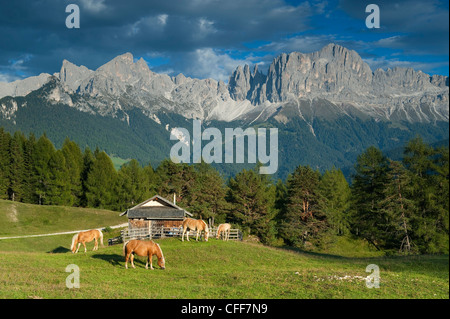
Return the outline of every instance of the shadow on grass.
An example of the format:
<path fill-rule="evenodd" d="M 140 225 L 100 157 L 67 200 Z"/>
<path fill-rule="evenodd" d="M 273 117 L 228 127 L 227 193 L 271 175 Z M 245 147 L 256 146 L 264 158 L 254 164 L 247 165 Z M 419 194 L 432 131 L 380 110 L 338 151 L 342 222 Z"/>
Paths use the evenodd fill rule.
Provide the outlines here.
<path fill-rule="evenodd" d="M 125 264 L 125 258 L 123 255 L 115 254 L 96 254 L 91 257 L 93 258 L 103 260 L 109 263 L 114 266 L 124 266 Z M 135 256 L 134 261 L 135 266 L 141 265 L 145 266 L 146 262 L 147 261 L 139 260 L 139 256 Z M 129 259 L 128 263 L 130 268 L 131 268 L 131 262 Z M 141 257 L 141 259 L 144 258 L 144 257 Z M 145 259 L 146 260 L 147 256 Z"/>
<path fill-rule="evenodd" d="M 54 254 L 67 253 L 71 251 L 71 250 L 65 247 L 61 246 L 57 247 L 47 252 L 47 253 Z"/>

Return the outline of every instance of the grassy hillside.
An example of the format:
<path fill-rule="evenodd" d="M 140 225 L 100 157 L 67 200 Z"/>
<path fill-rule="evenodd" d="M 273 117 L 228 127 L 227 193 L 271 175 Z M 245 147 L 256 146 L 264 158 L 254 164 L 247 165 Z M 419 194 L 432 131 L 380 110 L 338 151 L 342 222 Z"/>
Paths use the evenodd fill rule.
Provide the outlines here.
<path fill-rule="evenodd" d="M 37 205 L 21 203 L 3 200 L 0 200 L 0 237 L 41 234 L 102 227 L 120 224 L 128 221 L 125 217 L 119 217 L 119 212 L 97 209 L 78 208 L 74 207 Z"/>
<path fill-rule="evenodd" d="M 345 258 L 328 255 L 311 254 L 267 247 L 243 242 L 224 242 L 212 239 L 208 242 L 182 242 L 178 239 L 168 239 L 158 240 L 166 257 L 166 270 L 159 270 L 154 259 L 155 270 L 146 270 L 144 257 L 135 257 L 136 269 L 125 269 L 121 245 L 102 248 L 95 252 L 72 254 L 66 250 L 70 244 L 70 238 L 60 238 L 58 243 L 55 235 L 55 246 L 60 245 L 54 251 L 44 251 L 20 252 L 2 251 L 5 243 L 0 244 L 0 298 L 187 298 L 449 298 L 448 256 L 427 256 L 400 258 Z M 381 281 L 379 289 L 368 289 L 363 278 L 368 275 L 364 270 L 368 264 L 377 264 L 380 268 Z M 68 289 L 65 285 L 66 274 L 65 267 L 70 264 L 76 264 L 80 269 L 80 289 Z M 39 242 L 36 251 L 44 247 Z"/>
<path fill-rule="evenodd" d="M 101 247 L 98 251 L 92 252 L 93 243 L 88 244 L 89 252 L 74 254 L 69 252 L 72 234 L 46 237 L 0 240 L 0 298 L 221 298 L 421 298 L 449 298 L 449 256 L 369 257 L 374 255 L 362 246 L 351 253 L 352 257 L 342 257 L 347 253 L 336 250 L 336 255 L 309 253 L 290 249 L 274 248 L 247 242 L 222 242 L 213 238 L 206 242 L 182 242 L 177 238 L 157 240 L 163 250 L 166 260 L 166 270 L 157 269 L 155 257 L 153 271 L 144 269 L 145 260 L 142 256 L 135 259 L 136 269 L 125 269 L 121 245 Z M 0 226 L 3 234 L 16 223 L 22 225 L 10 231 L 15 234 L 27 232 L 31 233 L 85 228 L 89 225 L 99 226 L 124 222 L 113 212 L 67 208 L 33 206 L 15 203 L 18 221 L 14 223 L 4 210 L 11 207 L 11 202 L 1 201 L 0 206 Z M 364 279 L 368 274 L 364 271 L 369 263 L 380 266 L 380 289 L 367 289 Z M 68 289 L 65 284 L 68 274 L 64 269 L 71 264 L 76 264 L 80 269 L 80 288 Z M 105 232 L 105 244 L 108 238 L 118 234 Z M 342 242 L 342 247 L 351 247 L 348 243 Z M 44 223 L 47 218 L 53 223 Z"/>

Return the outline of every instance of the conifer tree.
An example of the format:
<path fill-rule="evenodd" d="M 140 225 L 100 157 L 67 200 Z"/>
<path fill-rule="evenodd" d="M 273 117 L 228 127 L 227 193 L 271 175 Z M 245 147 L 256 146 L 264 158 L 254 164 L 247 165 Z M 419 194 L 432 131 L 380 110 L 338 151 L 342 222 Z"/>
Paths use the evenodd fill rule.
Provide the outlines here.
<path fill-rule="evenodd" d="M 82 190 L 82 185 L 81 176 L 83 168 L 83 155 L 81 150 L 78 145 L 74 142 L 67 138 L 66 138 L 61 149 L 65 162 L 65 166 L 67 174 L 66 178 L 69 191 L 69 199 L 67 203 L 68 205 L 73 206 L 73 205 L 78 206 L 80 203 L 81 194 Z"/>
<path fill-rule="evenodd" d="M 449 228 L 448 195 L 448 148 L 434 149 L 430 146 L 424 143 L 420 136 L 409 142 L 405 148 L 405 152 L 403 162 L 410 174 L 411 182 L 411 191 L 410 198 L 412 198 L 417 208 L 417 212 L 412 221 L 413 234 L 417 248 L 423 253 L 437 253 L 448 252 L 449 246 L 448 232 Z"/>
<path fill-rule="evenodd" d="M 226 212 L 227 202 L 225 201 L 226 189 L 224 181 L 219 172 L 210 165 L 204 162 L 194 165 L 195 173 L 195 181 L 193 186 L 190 190 L 189 205 L 190 210 L 198 216 L 200 216 L 204 219 L 212 218 L 212 221 L 219 223 L 226 221 Z"/>
<path fill-rule="evenodd" d="M 137 161 L 133 159 L 129 162 L 122 165 L 118 172 L 116 188 L 115 194 L 117 201 L 116 209 L 123 210 L 134 206 L 150 197 L 150 191 L 149 176 L 145 174 L 144 170 Z"/>
<path fill-rule="evenodd" d="M 349 213 L 351 193 L 350 187 L 341 170 L 340 169 L 332 168 L 331 170 L 327 170 L 323 175 L 321 179 L 319 188 L 324 200 L 324 211 L 327 216 L 328 223 L 336 235 L 342 235 L 348 232 L 350 227 L 349 222 L 350 217 Z"/>
<path fill-rule="evenodd" d="M 37 204 L 46 204 L 45 198 L 47 193 L 50 181 L 50 171 L 48 166 L 50 159 L 56 151 L 54 146 L 44 133 L 39 139 L 36 144 L 34 151 L 33 158 L 34 167 L 33 177 L 34 179 L 33 184 L 35 188 L 34 193 L 37 199 Z"/>
<path fill-rule="evenodd" d="M 353 213 L 352 222 L 352 227 L 356 234 L 367 240 L 371 244 L 378 249 L 381 249 L 382 244 L 380 241 L 385 231 L 381 226 L 385 219 L 385 214 L 381 209 L 380 203 L 384 198 L 384 188 L 388 181 L 387 171 L 388 169 L 388 163 L 387 159 L 380 150 L 372 146 L 367 149 L 364 153 L 358 156 L 355 166 L 356 173 L 353 178 L 352 189 L 352 209 Z"/>
<path fill-rule="evenodd" d="M 83 164 L 81 174 L 81 187 L 80 206 L 85 207 L 89 206 L 88 205 L 87 195 L 86 195 L 88 191 L 87 182 L 89 174 L 91 171 L 95 158 L 92 152 L 89 147 L 86 147 L 86 148 L 83 155 Z"/>
<path fill-rule="evenodd" d="M 61 150 L 56 150 L 52 155 L 49 160 L 48 165 L 49 173 L 49 177 L 46 194 L 46 204 L 51 205 L 58 205 L 73 206 L 73 199 L 70 192 L 70 181 L 68 178 L 69 174 L 66 165 L 65 158 Z"/>
<path fill-rule="evenodd" d="M 10 142 L 9 153 L 10 162 L 9 187 L 8 194 L 9 192 L 9 198 L 14 201 L 23 201 L 24 194 L 25 190 L 24 180 L 26 175 L 24 157 L 24 144 L 26 139 L 22 132 L 16 131 L 13 136 Z"/>
<path fill-rule="evenodd" d="M 414 202 L 408 196 L 411 185 L 411 179 L 406 170 L 400 162 L 389 160 L 389 164 L 387 176 L 387 183 L 384 190 L 384 198 L 380 203 L 381 210 L 385 217 L 379 223 L 379 227 L 385 230 L 378 242 L 383 242 L 382 248 L 387 249 L 397 249 L 395 250 L 410 252 L 412 248 L 411 227 L 411 218 L 414 218 L 415 210 Z"/>
<path fill-rule="evenodd" d="M 185 163 L 179 164 L 173 163 L 170 159 L 166 159 L 158 166 L 156 173 L 159 179 L 158 192 L 160 195 L 168 199 L 172 199 L 174 194 L 176 194 L 176 203 L 184 207 L 189 207 L 191 189 L 193 188 L 195 180 L 195 172 L 193 167 Z"/>
<path fill-rule="evenodd" d="M 117 173 L 109 156 L 104 152 L 96 150 L 95 155 L 95 159 L 87 176 L 86 185 L 86 194 L 87 205 L 90 207 L 96 207 L 106 209 L 112 208 L 114 205 L 114 187 L 117 177 Z"/>
<path fill-rule="evenodd" d="M 11 135 L 3 130 L 3 128 L 0 128 L 0 199 L 8 199 L 9 197 L 8 191 L 9 187 L 10 169 L 10 149 Z"/>
<path fill-rule="evenodd" d="M 29 138 L 25 141 L 24 146 L 24 164 L 25 168 L 24 183 L 24 194 L 23 201 L 29 203 L 33 203 L 33 204 L 37 203 L 36 198 L 34 191 L 36 187 L 35 184 L 36 179 L 34 175 L 35 171 L 34 166 L 34 155 L 36 144 L 36 139 L 33 133 L 30 133 Z"/>
<path fill-rule="evenodd" d="M 280 231 L 283 239 L 289 244 L 295 246 L 302 246 L 307 242 L 317 245 L 321 245 L 321 238 L 326 230 L 327 226 L 326 216 L 323 211 L 323 200 L 319 190 L 319 185 L 320 173 L 312 169 L 308 166 L 298 166 L 294 172 L 287 178 L 287 192 L 284 213 Z"/>
<path fill-rule="evenodd" d="M 264 242 L 270 241 L 273 236 L 273 227 L 275 192 L 275 188 L 271 188 L 267 176 L 263 175 L 257 173 L 258 167 L 252 170 L 243 170 L 234 177 L 230 178 L 228 185 L 227 201 L 231 204 L 229 216 L 233 222 L 241 224 L 245 231 L 249 233 L 257 236 Z"/>

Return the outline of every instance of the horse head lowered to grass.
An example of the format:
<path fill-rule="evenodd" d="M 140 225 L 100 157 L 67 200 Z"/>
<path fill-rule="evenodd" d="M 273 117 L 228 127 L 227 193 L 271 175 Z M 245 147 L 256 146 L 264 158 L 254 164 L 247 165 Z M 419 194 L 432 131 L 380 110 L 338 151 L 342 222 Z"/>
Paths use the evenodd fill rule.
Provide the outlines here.
<path fill-rule="evenodd" d="M 90 242 L 95 239 L 95 244 L 93 250 L 93 251 L 98 250 L 98 241 L 100 238 L 101 245 L 104 246 L 103 243 L 103 235 L 101 231 L 97 229 L 93 229 L 93 230 L 84 231 L 74 235 L 72 239 L 71 249 L 72 253 L 77 253 L 81 244 L 83 244 L 84 248 L 85 248 L 85 252 L 87 251 L 86 246 L 86 242 Z M 77 246 L 78 243 L 78 248 Z"/>
<path fill-rule="evenodd" d="M 148 256 L 147 262 L 145 268 L 148 269 L 148 265 L 150 262 L 150 269 L 153 270 L 152 261 L 152 256 L 156 255 L 158 259 L 158 265 L 161 269 L 165 269 L 165 259 L 162 251 L 159 245 L 153 241 L 131 240 L 124 243 L 123 248 L 123 253 L 125 257 L 125 268 L 128 269 L 128 260 L 130 257 L 132 267 L 135 268 L 133 260 L 134 260 L 134 254 L 141 256 Z"/>
<path fill-rule="evenodd" d="M 196 241 L 198 241 L 199 235 L 204 231 L 204 235 L 205 241 L 208 241 L 209 233 L 209 229 L 207 223 L 202 220 L 198 220 L 190 218 L 187 218 L 183 221 L 182 228 L 183 226 L 182 241 L 184 241 L 184 235 L 186 234 L 187 241 L 189 241 L 189 239 L 187 231 L 188 229 L 191 230 L 196 231 Z"/>
<path fill-rule="evenodd" d="M 219 224 L 217 231 L 216 239 L 220 239 L 219 238 L 222 233 L 222 239 L 226 241 L 228 241 L 231 228 L 231 226 L 229 223 Z"/>

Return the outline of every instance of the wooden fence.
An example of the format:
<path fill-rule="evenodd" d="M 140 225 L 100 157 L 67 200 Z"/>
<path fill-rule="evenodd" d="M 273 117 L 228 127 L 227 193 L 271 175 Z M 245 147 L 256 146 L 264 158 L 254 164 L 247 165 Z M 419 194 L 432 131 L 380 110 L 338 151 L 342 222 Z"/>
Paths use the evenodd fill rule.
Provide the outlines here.
<path fill-rule="evenodd" d="M 121 231 L 121 235 L 123 242 L 133 239 L 152 239 L 156 238 L 177 237 L 182 237 L 182 227 L 160 227 L 152 227 L 151 229 L 145 228 L 138 228 L 126 229 Z M 242 240 L 242 232 L 238 229 L 230 229 L 229 240 Z M 209 238 L 215 237 L 217 233 L 217 228 L 212 228 L 209 233 Z M 195 238 L 197 232 L 189 231 L 189 235 L 190 239 Z"/>

